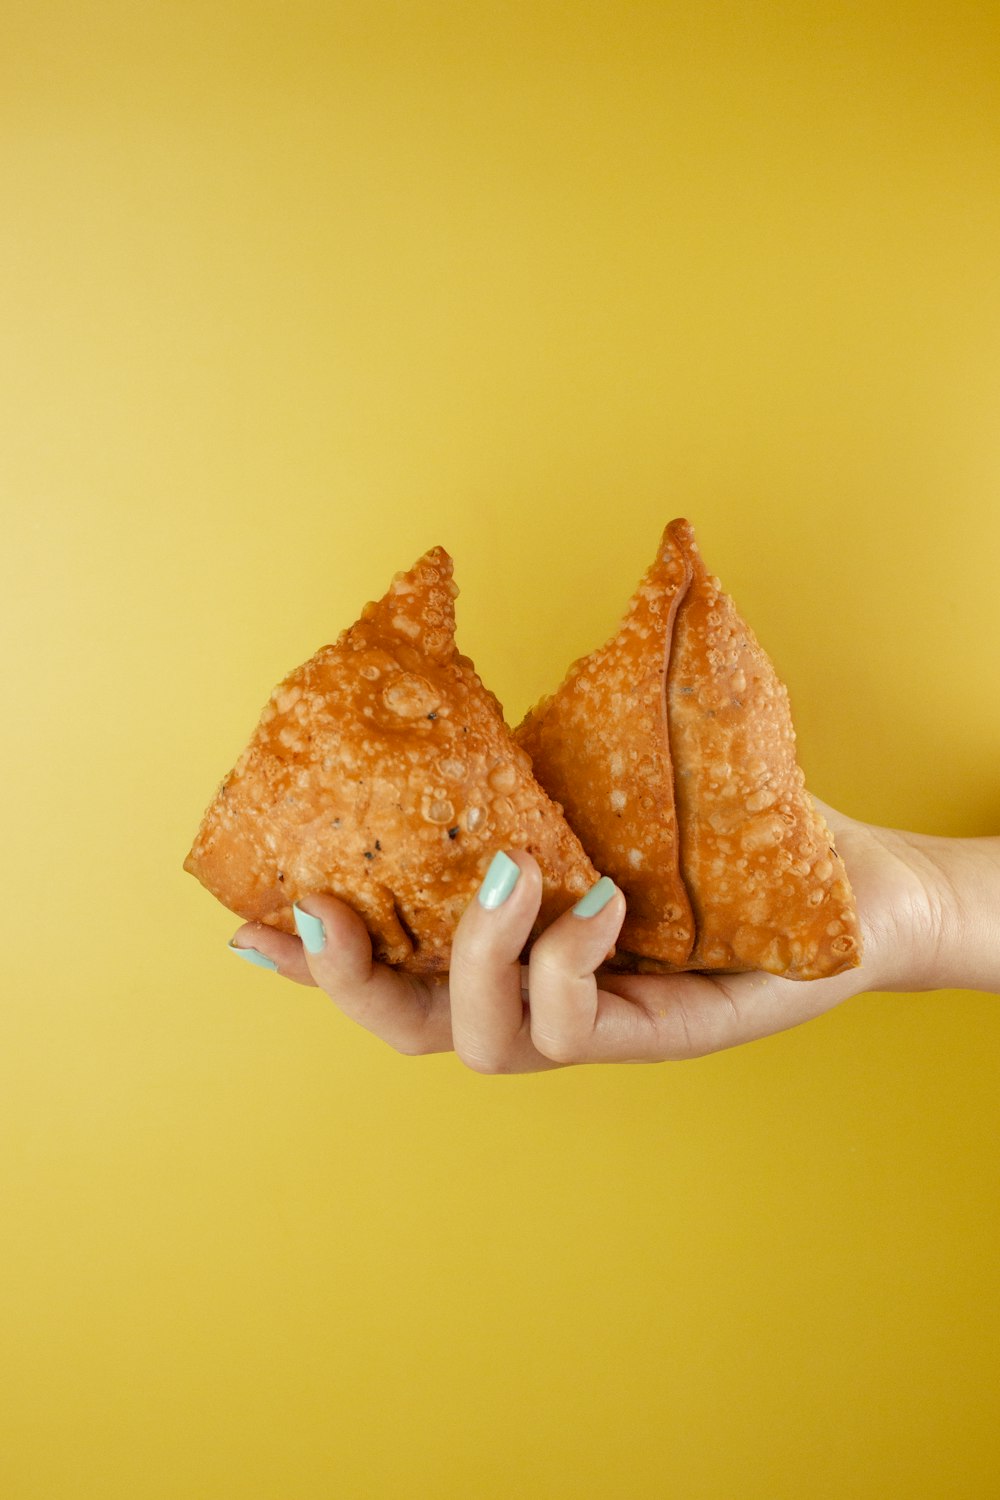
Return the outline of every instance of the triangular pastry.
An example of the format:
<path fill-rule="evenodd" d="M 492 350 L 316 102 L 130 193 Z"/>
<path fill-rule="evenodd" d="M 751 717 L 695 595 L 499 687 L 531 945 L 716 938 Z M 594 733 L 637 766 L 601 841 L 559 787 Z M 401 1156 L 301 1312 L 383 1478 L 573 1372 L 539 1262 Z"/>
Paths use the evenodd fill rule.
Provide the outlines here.
<path fill-rule="evenodd" d="M 234 913 L 293 934 L 292 902 L 307 892 L 330 892 L 361 914 L 373 940 L 374 957 L 412 973 L 447 971 L 453 932 L 497 848 L 525 848 L 537 858 L 543 877 L 542 906 L 529 943 L 599 878 L 560 810 L 535 780 L 528 755 L 514 743 L 498 700 L 482 683 L 471 660 L 456 650 L 452 558 L 435 546 L 408 571 L 397 574 L 382 601 L 366 604 L 358 621 L 285 678 L 272 694 L 253 737 L 208 808 L 184 867 Z"/>
<path fill-rule="evenodd" d="M 768 658 L 717 579 L 707 573 L 688 521 L 676 519 L 666 527 L 656 559 L 643 577 L 616 634 L 606 645 L 573 663 L 558 691 L 542 699 L 515 730 L 515 738 L 531 757 L 536 777 L 559 804 L 595 864 L 621 887 L 629 904 L 612 967 L 654 972 L 763 970 L 804 980 L 828 976 L 861 963 L 861 939 L 854 897 L 830 830 L 813 805 L 797 760 L 788 696 Z"/>

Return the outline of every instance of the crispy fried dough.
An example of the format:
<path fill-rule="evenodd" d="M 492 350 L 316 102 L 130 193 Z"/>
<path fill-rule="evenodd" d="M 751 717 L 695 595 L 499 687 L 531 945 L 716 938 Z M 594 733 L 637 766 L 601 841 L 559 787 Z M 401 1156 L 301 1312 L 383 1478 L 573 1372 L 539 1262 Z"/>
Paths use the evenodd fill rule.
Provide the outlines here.
<path fill-rule="evenodd" d="M 361 914 L 372 937 L 374 957 L 411 973 L 431 974 L 448 970 L 453 932 L 497 848 L 526 849 L 536 856 L 544 878 L 541 909 L 525 951 L 550 922 L 590 888 L 599 876 L 560 811 L 534 778 L 529 757 L 512 739 L 499 702 L 481 681 L 471 660 L 456 650 L 452 558 L 439 546 L 394 578 L 383 600 L 366 605 L 358 621 L 285 678 L 272 694 L 253 736 L 208 809 L 183 866 L 235 914 L 294 933 L 291 904 L 306 892 L 330 892 Z"/>
<path fill-rule="evenodd" d="M 676 968 L 684 968 L 695 941 L 694 914 L 679 867 L 677 822 L 665 700 L 666 661 L 677 609 L 691 581 L 691 567 L 683 553 L 662 550 L 639 584 L 616 635 L 602 647 L 573 663 L 560 689 L 540 701 L 515 730 L 515 739 L 530 755 L 537 778 L 550 790 L 557 785 L 566 817 L 602 873 L 609 875 L 626 894 L 628 909 L 618 946 Z"/>
<path fill-rule="evenodd" d="M 628 910 L 612 967 L 654 972 L 762 970 L 804 980 L 830 976 L 861 963 L 861 938 L 854 897 L 830 830 L 811 802 L 798 762 L 787 692 L 751 630 L 703 563 L 689 522 L 677 518 L 664 532 L 656 559 L 642 580 L 616 635 L 605 646 L 572 664 L 563 685 L 533 708 L 515 731 L 515 738 L 531 756 L 536 777 L 559 802 L 597 867 L 614 878 L 627 896 Z"/>

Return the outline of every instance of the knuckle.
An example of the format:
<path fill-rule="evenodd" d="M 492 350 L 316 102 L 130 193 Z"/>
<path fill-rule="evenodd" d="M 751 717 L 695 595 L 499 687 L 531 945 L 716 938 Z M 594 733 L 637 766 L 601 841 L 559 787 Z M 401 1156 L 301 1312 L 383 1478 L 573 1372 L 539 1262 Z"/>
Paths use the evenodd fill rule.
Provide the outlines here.
<path fill-rule="evenodd" d="M 511 1072 L 510 1061 L 507 1055 L 492 1049 L 480 1049 L 464 1045 L 456 1048 L 456 1054 L 465 1066 L 476 1073 L 487 1075 L 501 1075 Z"/>
<path fill-rule="evenodd" d="M 532 1026 L 532 1042 L 536 1049 L 552 1062 L 570 1064 L 580 1060 L 580 1050 L 577 1040 L 565 1029 L 553 1030 Z"/>
<path fill-rule="evenodd" d="M 512 947 L 520 948 L 516 935 L 503 923 L 484 922 L 482 926 L 470 927 L 457 930 L 450 957 L 450 973 L 470 983 L 480 980 L 484 971 L 497 965 L 508 962 Z"/>
<path fill-rule="evenodd" d="M 554 947 L 546 933 L 533 945 L 530 955 L 530 977 L 532 985 L 539 981 L 547 985 L 561 984 L 569 977 L 570 971 L 563 960 L 565 956 L 563 951 Z"/>
<path fill-rule="evenodd" d="M 390 1043 L 394 1051 L 401 1056 L 415 1057 L 426 1055 L 429 1049 L 422 1044 L 420 1038 L 399 1038 Z"/>
<path fill-rule="evenodd" d="M 452 947 L 449 966 L 449 984 L 453 994 L 456 988 L 474 987 L 482 971 L 484 957 L 478 947 L 472 949 L 467 945 L 462 945 L 456 940 Z"/>
<path fill-rule="evenodd" d="M 485 973 L 506 961 L 506 950 L 510 944 L 510 940 L 501 923 L 478 923 L 471 921 L 464 926 L 460 925 L 456 931 L 449 958 L 449 983 L 457 982 L 473 987 L 479 987 Z"/>

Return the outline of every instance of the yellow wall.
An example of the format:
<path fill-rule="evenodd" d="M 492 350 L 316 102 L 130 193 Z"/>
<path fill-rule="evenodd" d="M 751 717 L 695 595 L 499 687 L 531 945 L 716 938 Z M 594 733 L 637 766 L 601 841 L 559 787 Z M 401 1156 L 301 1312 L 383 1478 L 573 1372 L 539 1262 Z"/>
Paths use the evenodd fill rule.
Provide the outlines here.
<path fill-rule="evenodd" d="M 199 818 L 277 680 L 346 624 L 428 545 L 444 543 L 457 559 L 459 639 L 514 720 L 616 621 L 668 518 L 683 513 L 789 684 L 810 788 L 870 821 L 959 835 L 1000 831 L 1000 493 L 1000 14 L 989 4 L 499 3 L 6 0 L 0 56 L 0 465 L 5 784 L 0 1050 L 0 1491 L 11 1500 L 311 1500 L 315 1497 L 762 1500 L 990 1497 L 1000 1492 L 997 1391 L 997 999 L 981 995 L 869 996 L 792 1033 L 696 1063 L 484 1078 L 447 1056 L 406 1060 L 346 1021 L 322 996 L 235 962 L 224 945 L 238 923 L 179 868 Z"/>

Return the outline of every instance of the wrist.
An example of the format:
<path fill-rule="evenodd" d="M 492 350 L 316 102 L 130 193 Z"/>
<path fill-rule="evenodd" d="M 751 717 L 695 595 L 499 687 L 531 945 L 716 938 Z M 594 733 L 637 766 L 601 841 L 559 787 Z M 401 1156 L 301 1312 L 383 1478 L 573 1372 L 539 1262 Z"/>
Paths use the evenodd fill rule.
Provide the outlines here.
<path fill-rule="evenodd" d="M 928 851 L 939 869 L 943 924 L 937 988 L 982 990 L 1000 994 L 1000 837 L 957 839 L 935 839 L 931 841 L 936 847 Z"/>
<path fill-rule="evenodd" d="M 914 936 L 913 952 L 916 960 L 912 966 L 904 956 L 902 968 L 916 971 L 897 987 L 915 990 L 942 989 L 969 989 L 1000 993 L 1000 838 L 949 838 L 907 833 L 903 835 L 911 854 L 911 867 L 917 871 L 927 894 L 927 913 Z"/>

